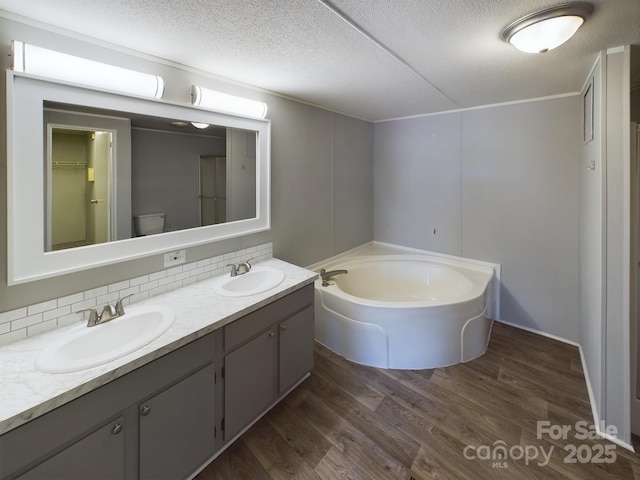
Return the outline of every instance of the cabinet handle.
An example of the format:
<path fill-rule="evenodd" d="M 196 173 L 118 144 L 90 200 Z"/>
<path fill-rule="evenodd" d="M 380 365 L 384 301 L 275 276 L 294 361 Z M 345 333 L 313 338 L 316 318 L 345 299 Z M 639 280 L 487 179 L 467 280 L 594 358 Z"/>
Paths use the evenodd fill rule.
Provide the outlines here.
<path fill-rule="evenodd" d="M 142 416 L 146 416 L 150 413 L 151 409 L 150 406 L 146 405 L 144 406 L 143 406 L 141 410 L 141 414 Z"/>
<path fill-rule="evenodd" d="M 112 431 L 112 435 L 116 435 L 120 433 L 121 432 L 123 428 L 121 424 L 119 423 L 117 423 L 113 426 Z"/>
<path fill-rule="evenodd" d="M 280 329 L 282 330 L 280 331 L 285 331 L 287 327 L 286 328 L 286 324 L 281 324 Z"/>
<path fill-rule="evenodd" d="M 269 333 L 269 337 L 273 337 L 275 336 L 275 332 L 271 331 Z"/>

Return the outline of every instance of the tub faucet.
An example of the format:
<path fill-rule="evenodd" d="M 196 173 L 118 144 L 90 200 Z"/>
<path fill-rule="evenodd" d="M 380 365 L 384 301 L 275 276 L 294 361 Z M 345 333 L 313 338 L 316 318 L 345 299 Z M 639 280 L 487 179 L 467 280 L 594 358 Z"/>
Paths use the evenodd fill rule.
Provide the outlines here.
<path fill-rule="evenodd" d="M 330 285 L 329 280 L 334 276 L 342 274 L 347 274 L 349 270 L 340 269 L 342 270 L 333 270 L 328 272 L 324 269 L 320 269 L 320 274 L 322 281 L 322 286 L 326 286 L 325 287 Z"/>

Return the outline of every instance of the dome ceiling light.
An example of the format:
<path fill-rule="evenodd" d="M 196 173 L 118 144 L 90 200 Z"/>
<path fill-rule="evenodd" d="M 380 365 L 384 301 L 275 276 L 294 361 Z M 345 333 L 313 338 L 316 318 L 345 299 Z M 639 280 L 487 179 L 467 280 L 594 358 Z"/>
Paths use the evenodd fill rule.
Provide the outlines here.
<path fill-rule="evenodd" d="M 548 8 L 525 16 L 507 26 L 501 34 L 501 38 L 522 51 L 530 53 L 543 53 L 555 48 L 569 40 L 594 10 L 594 6 L 590 3 L 584 2 L 575 2 Z"/>

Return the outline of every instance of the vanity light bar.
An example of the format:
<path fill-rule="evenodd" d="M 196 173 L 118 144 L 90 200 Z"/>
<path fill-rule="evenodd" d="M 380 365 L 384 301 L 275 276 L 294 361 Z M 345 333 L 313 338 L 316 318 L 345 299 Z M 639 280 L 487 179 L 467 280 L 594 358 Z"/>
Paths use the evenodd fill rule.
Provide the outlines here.
<path fill-rule="evenodd" d="M 12 70 L 49 78 L 60 81 L 84 85 L 95 88 L 115 91 L 136 96 L 160 99 L 164 92 L 164 81 L 162 77 L 135 71 L 66 54 L 13 40 L 12 45 Z"/>
<path fill-rule="evenodd" d="M 235 96 L 212 90 L 207 89 L 196 85 L 192 85 L 191 92 L 191 101 L 193 105 L 203 107 L 209 109 L 227 113 L 258 118 L 265 118 L 267 111 L 267 107 L 266 103 Z"/>

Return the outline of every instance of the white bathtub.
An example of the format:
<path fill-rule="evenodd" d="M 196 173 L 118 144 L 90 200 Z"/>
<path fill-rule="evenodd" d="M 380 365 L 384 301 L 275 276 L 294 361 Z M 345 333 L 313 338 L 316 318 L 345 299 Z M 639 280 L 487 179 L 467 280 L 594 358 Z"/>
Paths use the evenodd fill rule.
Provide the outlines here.
<path fill-rule="evenodd" d="M 346 269 L 349 273 L 332 277 L 332 285 L 323 287 L 320 280 L 316 280 L 315 326 L 316 340 L 338 354 L 357 363 L 383 368 L 402 369 L 423 369 L 440 367 L 470 360 L 481 355 L 486 351 L 492 324 L 492 317 L 496 311 L 496 271 L 499 272 L 499 265 L 440 255 L 412 253 L 377 255 L 350 255 L 313 268 L 319 272 L 321 267 L 327 270 Z"/>

